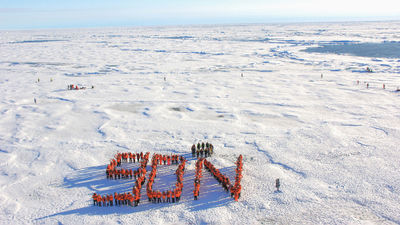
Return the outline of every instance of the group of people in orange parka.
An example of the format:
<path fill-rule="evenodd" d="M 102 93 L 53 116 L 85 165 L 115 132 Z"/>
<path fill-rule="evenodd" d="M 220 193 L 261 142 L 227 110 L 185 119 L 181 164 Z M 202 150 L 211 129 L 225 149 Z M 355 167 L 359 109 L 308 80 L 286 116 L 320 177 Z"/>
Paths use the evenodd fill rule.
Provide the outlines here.
<path fill-rule="evenodd" d="M 152 158 L 152 169 L 149 176 L 149 180 L 147 184 L 147 194 L 149 201 L 155 203 L 168 202 L 179 202 L 182 193 L 183 183 L 183 177 L 185 166 L 186 160 L 183 156 L 173 155 L 170 156 L 158 154 L 154 154 Z M 176 188 L 174 190 L 162 191 L 164 192 L 153 190 L 153 186 L 154 180 L 156 176 L 157 170 L 157 165 L 161 165 L 164 163 L 165 166 L 168 161 L 168 165 L 170 165 L 170 161 L 172 161 L 172 164 L 176 164 L 180 163 L 175 173 L 177 176 Z"/>
<path fill-rule="evenodd" d="M 132 179 L 134 176 L 136 180 L 139 177 L 141 173 L 140 168 L 138 170 L 126 169 L 117 169 L 116 167 L 121 165 L 122 162 L 131 162 L 129 163 L 142 162 L 145 158 L 144 159 L 145 155 L 143 152 L 138 153 L 134 153 L 128 152 L 130 153 L 118 153 L 115 157 L 115 158 L 111 160 L 109 165 L 107 165 L 106 174 L 107 178 L 110 179 L 128 179 L 126 178 Z"/>
<path fill-rule="evenodd" d="M 150 153 L 148 152 L 143 156 L 143 160 L 141 161 L 141 165 L 139 169 L 140 173 L 139 171 L 138 177 L 135 182 L 135 185 L 132 190 L 132 195 L 133 193 L 134 199 L 133 200 L 129 200 L 132 202 L 134 200 L 134 206 L 136 206 L 139 204 L 141 197 L 140 191 L 146 180 L 146 167 L 148 163 Z M 131 207 L 132 205 L 131 203 Z"/>
<path fill-rule="evenodd" d="M 196 162 L 196 173 L 194 183 L 194 192 L 193 190 L 194 196 L 194 200 L 197 200 L 199 195 L 200 183 L 200 181 L 202 177 L 202 171 L 204 159 L 202 158 Z"/>
<path fill-rule="evenodd" d="M 240 182 L 241 182 L 243 166 L 242 159 L 242 155 L 240 155 L 236 163 L 237 166 L 236 171 L 235 181 L 234 185 L 231 184 L 229 178 L 223 174 L 217 169 L 215 168 L 213 164 L 205 159 L 204 160 L 204 164 L 206 169 L 210 171 L 214 177 L 215 178 L 217 179 L 220 184 L 222 184 L 223 188 L 228 192 L 230 191 L 232 198 L 233 196 L 236 202 L 240 197 L 241 187 Z"/>
<path fill-rule="evenodd" d="M 236 172 L 235 181 L 234 185 L 230 187 L 231 197 L 234 197 L 237 202 L 240 197 L 241 189 L 241 185 L 240 185 L 242 177 L 243 163 L 243 157 L 244 156 L 240 155 L 236 163 L 237 169 L 236 167 Z"/>
<path fill-rule="evenodd" d="M 93 197 L 93 204 L 100 206 L 113 206 L 113 200 L 115 201 L 115 205 L 124 205 L 137 206 L 140 201 L 140 191 L 142 186 L 145 182 L 146 168 L 150 154 L 148 151 L 145 155 L 142 151 L 141 153 L 119 153 L 115 155 L 115 159 L 112 159 L 110 163 L 107 167 L 106 172 L 107 178 L 113 179 L 113 177 L 116 179 L 125 178 L 129 177 L 129 174 L 134 172 L 136 181 L 131 194 L 130 192 L 126 193 L 114 193 L 114 195 L 101 195 L 94 193 L 92 197 Z M 135 162 L 136 160 L 141 163 L 139 169 L 133 172 L 128 172 L 128 176 L 121 171 L 131 171 L 133 170 L 118 169 L 115 167 L 121 166 L 121 162 Z M 132 178 L 131 174 L 130 178 Z"/>
<path fill-rule="evenodd" d="M 154 203 L 169 202 L 179 202 L 182 193 L 183 183 L 183 176 L 185 168 L 186 159 L 182 156 L 176 155 L 168 155 L 154 154 L 152 158 L 152 169 L 149 176 L 149 180 L 147 184 L 147 193 L 148 199 Z M 116 193 L 102 196 L 96 193 L 92 195 L 94 205 L 103 206 L 113 206 L 115 201 L 115 205 L 125 205 L 136 206 L 139 204 L 141 197 L 141 189 L 146 180 L 146 167 L 148 163 L 150 154 L 148 151 L 146 154 L 140 153 L 118 153 L 111 161 L 106 170 L 107 178 L 114 179 L 126 178 L 126 169 L 124 176 L 123 173 L 124 169 L 116 169 L 120 167 L 122 162 L 140 162 L 140 168 L 134 172 L 135 181 L 135 185 L 132 190 L 132 193 Z M 215 168 L 213 164 L 202 157 L 196 163 L 196 176 L 194 182 L 194 199 L 197 200 L 199 195 L 200 183 L 202 176 L 203 164 L 212 174 L 224 188 L 228 192 L 230 191 L 231 195 L 237 202 L 240 197 L 242 173 L 243 167 L 243 157 L 241 154 L 236 161 L 236 169 L 235 184 L 231 184 L 228 177 L 222 174 L 219 170 Z M 157 171 L 157 165 L 170 165 L 173 164 L 179 164 L 178 168 L 175 173 L 177 176 L 177 180 L 175 189 L 161 192 L 153 190 L 152 188 Z M 118 176 L 116 171 L 121 171 Z"/>
<path fill-rule="evenodd" d="M 99 206 L 112 206 L 114 205 L 114 201 L 115 199 L 115 204 L 116 206 L 123 205 L 128 205 L 133 206 L 134 198 L 134 196 L 129 192 L 127 193 L 121 193 L 123 194 L 114 193 L 114 197 L 112 194 L 108 195 L 109 194 L 105 195 L 101 196 L 101 195 L 94 193 L 92 197 L 93 199 L 93 204 Z"/>

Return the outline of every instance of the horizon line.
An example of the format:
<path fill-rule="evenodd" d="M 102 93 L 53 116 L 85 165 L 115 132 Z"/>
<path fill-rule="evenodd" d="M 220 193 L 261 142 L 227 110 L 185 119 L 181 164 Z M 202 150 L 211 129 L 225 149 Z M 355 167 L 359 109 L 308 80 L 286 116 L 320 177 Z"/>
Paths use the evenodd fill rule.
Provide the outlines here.
<path fill-rule="evenodd" d="M 104 24 L 94 25 L 87 25 L 77 26 L 73 25 L 59 26 L 40 26 L 34 27 L 8 28 L 4 28 L 0 27 L 0 31 L 27 31 L 50 30 L 59 30 L 82 29 L 101 29 L 124 28 L 143 28 L 150 27 L 148 28 L 161 27 L 187 27 L 210 26 L 229 26 L 252 25 L 265 25 L 288 24 L 307 24 L 330 23 L 363 23 L 386 22 L 400 22 L 400 18 L 345 18 L 335 18 L 318 20 L 310 18 L 296 19 L 285 18 L 281 18 L 266 22 L 228 22 L 204 23 L 200 22 L 188 23 L 167 23 L 163 24 L 159 23 L 137 24 L 118 24 L 108 25 Z"/>

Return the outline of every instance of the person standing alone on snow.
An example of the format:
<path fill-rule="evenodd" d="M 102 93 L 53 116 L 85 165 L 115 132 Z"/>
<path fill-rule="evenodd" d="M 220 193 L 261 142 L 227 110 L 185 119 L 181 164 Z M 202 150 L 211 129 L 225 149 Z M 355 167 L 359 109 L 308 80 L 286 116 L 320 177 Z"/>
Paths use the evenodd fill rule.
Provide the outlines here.
<path fill-rule="evenodd" d="M 276 184 L 275 185 L 277 189 L 278 193 L 280 190 L 279 191 L 280 186 L 280 182 L 279 178 L 277 179 L 276 180 Z"/>

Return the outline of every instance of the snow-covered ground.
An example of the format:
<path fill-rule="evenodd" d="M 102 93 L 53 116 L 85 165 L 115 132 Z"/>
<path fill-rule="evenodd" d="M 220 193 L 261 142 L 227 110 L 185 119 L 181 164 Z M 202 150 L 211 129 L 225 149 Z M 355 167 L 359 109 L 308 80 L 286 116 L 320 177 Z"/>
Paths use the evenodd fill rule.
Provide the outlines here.
<path fill-rule="evenodd" d="M 0 224 L 282 224 L 400 224 L 400 92 L 395 91 L 400 84 L 400 58 L 379 58 L 304 52 L 306 48 L 329 44 L 400 42 L 400 22 L 370 22 L 366 23 L 335 23 L 129 28 L 18 31 L 0 31 Z M 152 204 L 144 201 L 137 207 L 93 207 L 91 197 L 93 192 L 104 194 L 131 190 L 134 182 L 125 180 L 107 180 L 105 176 L 106 165 L 116 152 L 176 153 L 188 156 L 182 200 L 177 204 Z M 199 201 L 193 201 L 193 185 L 195 162 L 189 154 L 191 144 L 206 140 L 214 144 L 216 153 L 210 161 L 233 179 L 235 162 L 239 154 L 245 156 L 241 199 L 236 203 L 205 170 Z M 154 185 L 173 186 L 175 166 L 170 166 L 160 172 Z M 78 91 L 66 90 L 69 83 L 89 87 Z M 276 192 L 274 186 L 276 177 L 281 179 L 281 192 Z M 365 73 L 367 65 L 375 73 Z"/>

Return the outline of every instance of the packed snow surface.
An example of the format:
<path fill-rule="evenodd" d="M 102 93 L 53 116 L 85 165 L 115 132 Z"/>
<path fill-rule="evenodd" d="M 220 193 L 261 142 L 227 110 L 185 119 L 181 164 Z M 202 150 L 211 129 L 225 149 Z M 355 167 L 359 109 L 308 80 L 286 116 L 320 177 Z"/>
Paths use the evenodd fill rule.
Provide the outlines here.
<path fill-rule="evenodd" d="M 400 42 L 400 22 L 370 22 L 366 23 L 336 23 L 160 27 L 61 30 L 0 31 L 0 224 L 400 224 L 400 92 L 395 91 L 400 84 L 400 58 L 385 56 L 385 52 L 367 57 L 342 54 L 305 52 L 308 47 L 343 46 L 351 44 Z M 95 192 L 102 194 L 131 191 L 133 180 L 106 180 L 105 167 L 117 152 L 141 152 L 184 155 L 188 159 L 181 202 L 174 204 L 152 204 L 143 198 L 139 207 L 92 207 L 91 195 Z M 198 201 L 193 200 L 194 160 L 189 153 L 191 145 L 200 141 L 211 142 L 216 150 L 210 161 L 233 180 L 236 159 L 241 153 L 244 157 L 242 197 L 236 203 L 205 170 Z M 157 177 L 154 185 L 161 188 L 173 187 L 175 166 L 165 166 Z M 88 87 L 83 90 L 67 90 L 69 84 Z M 281 179 L 281 192 L 276 191 L 274 186 L 277 178 Z M 372 68 L 373 73 L 366 73 L 366 67 Z M 386 50 L 375 46 L 376 51 Z"/>

